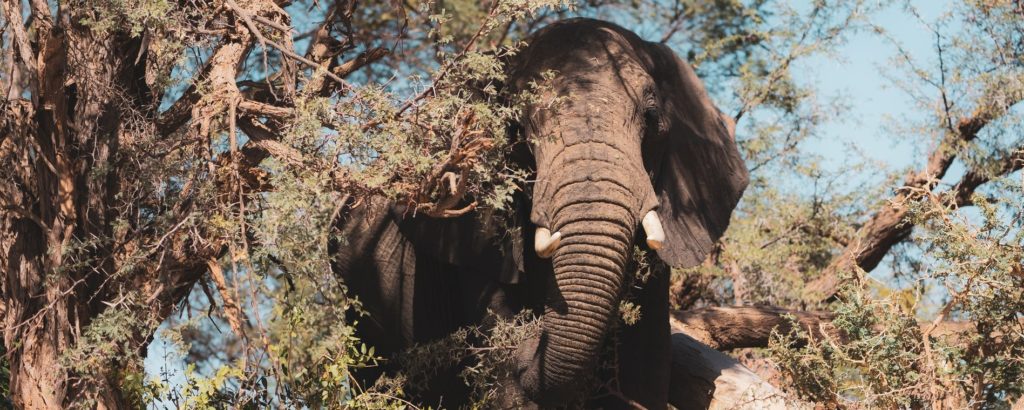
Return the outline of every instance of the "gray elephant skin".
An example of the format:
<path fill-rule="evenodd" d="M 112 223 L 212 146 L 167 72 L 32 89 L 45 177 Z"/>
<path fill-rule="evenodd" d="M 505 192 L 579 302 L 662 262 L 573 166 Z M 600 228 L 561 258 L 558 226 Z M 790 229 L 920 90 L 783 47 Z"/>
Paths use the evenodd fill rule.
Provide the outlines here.
<path fill-rule="evenodd" d="M 561 407 L 581 388 L 580 381 L 593 374 L 630 281 L 635 245 L 656 252 L 654 273 L 635 294 L 641 315 L 638 322 L 620 329 L 614 375 L 620 394 L 610 395 L 594 406 L 623 409 L 638 404 L 651 409 L 666 409 L 669 385 L 670 341 L 668 314 L 669 267 L 691 267 L 700 264 L 724 231 L 749 178 L 734 139 L 732 121 L 714 106 L 693 70 L 664 45 L 644 41 L 630 31 L 607 22 L 577 18 L 550 25 L 532 36 L 528 47 L 508 62 L 508 86 L 520 88 L 553 69 L 552 91 L 566 98 L 556 111 L 530 106 L 509 136 L 514 144 L 510 159 L 533 172 L 535 182 L 518 194 L 513 215 L 504 220 L 519 228 L 510 230 L 491 219 L 472 214 L 444 220 L 412 215 L 380 199 L 347 209 L 339 222 L 344 244 L 336 244 L 334 269 L 370 315 L 359 320 L 360 336 L 385 356 L 421 342 L 436 340 L 465 325 L 486 324 L 496 315 L 511 316 L 526 308 L 541 316 L 541 334 L 518 347 L 518 380 L 508 382 L 535 406 Z M 459 389 L 439 387 L 432 399 L 452 407 L 465 399 Z"/>

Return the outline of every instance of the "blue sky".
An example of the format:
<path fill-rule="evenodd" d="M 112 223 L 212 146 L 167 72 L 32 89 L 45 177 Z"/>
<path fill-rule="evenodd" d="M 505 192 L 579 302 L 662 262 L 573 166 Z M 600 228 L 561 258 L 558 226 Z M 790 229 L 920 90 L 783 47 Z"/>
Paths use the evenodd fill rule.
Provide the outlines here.
<path fill-rule="evenodd" d="M 870 21 L 885 30 L 888 39 L 870 30 L 862 30 L 849 37 L 849 41 L 834 50 L 833 56 L 816 56 L 794 64 L 793 75 L 797 81 L 814 86 L 823 98 L 838 97 L 847 108 L 840 117 L 821 125 L 817 137 L 806 142 L 803 151 L 821 156 L 823 169 L 839 171 L 845 165 L 870 161 L 874 166 L 849 177 L 848 188 L 861 184 L 879 184 L 894 171 L 921 170 L 934 146 L 935 136 L 924 134 L 898 135 L 891 131 L 900 125 L 927 121 L 930 111 L 892 82 L 893 77 L 906 78 L 906 71 L 896 71 L 897 43 L 914 59 L 917 66 L 935 74 L 937 65 L 934 34 L 925 26 L 952 10 L 953 0 L 914 0 L 907 2 L 918 12 L 918 18 L 899 5 L 891 5 L 874 14 Z M 869 274 L 875 279 L 887 283 L 893 281 L 892 270 L 886 259 Z M 943 182 L 955 183 L 966 169 L 958 159 L 948 170 Z M 942 289 L 936 288 L 925 297 L 938 300 L 946 296 Z M 939 91 L 931 88 L 929 97 L 930 101 L 938 101 Z M 975 211 L 969 208 L 968 215 Z"/>
<path fill-rule="evenodd" d="M 823 168 L 835 170 L 841 168 L 853 148 L 869 155 L 878 162 L 877 174 L 861 176 L 873 180 L 881 177 L 884 172 L 921 166 L 930 148 L 930 139 L 921 136 L 917 139 L 896 138 L 885 131 L 888 121 L 920 120 L 922 109 L 901 90 L 891 85 L 890 80 L 879 73 L 891 69 L 895 49 L 880 36 L 866 30 L 851 36 L 848 42 L 834 51 L 838 59 L 828 56 L 817 56 L 794 65 L 793 75 L 799 83 L 815 85 L 823 98 L 839 97 L 848 108 L 842 118 L 826 123 L 819 131 L 819 137 L 808 142 L 804 150 L 823 156 Z M 891 37 L 902 44 L 925 67 L 934 66 L 935 56 L 932 35 L 924 26 L 900 7 L 890 6 L 872 18 L 878 25 L 886 29 Z M 169 344 L 158 335 L 150 346 L 145 368 L 149 377 L 158 377 L 162 369 L 178 374 L 172 378 L 174 384 L 183 382 L 183 364 L 172 351 Z M 925 21 L 931 21 L 950 8 L 951 0 L 918 0 L 909 2 L 917 7 Z M 949 174 L 956 176 L 963 168 L 955 166 Z"/>
<path fill-rule="evenodd" d="M 825 123 L 820 132 L 821 138 L 810 141 L 806 147 L 810 151 L 821 155 L 826 159 L 825 166 L 836 170 L 853 147 L 871 155 L 891 170 L 922 166 L 930 148 L 930 139 L 923 135 L 916 139 L 900 138 L 887 132 L 886 126 L 892 122 L 917 121 L 922 119 L 922 109 L 902 90 L 894 86 L 882 72 L 893 70 L 896 51 L 891 42 L 866 29 L 850 37 L 849 42 L 834 51 L 839 58 L 816 56 L 795 65 L 793 75 L 800 82 L 816 85 L 822 95 L 840 97 L 849 109 L 841 119 Z M 890 38 L 900 43 L 924 67 L 934 67 L 936 58 L 933 35 L 918 19 L 897 6 L 890 6 L 874 16 L 873 21 L 888 32 Z M 950 9 L 951 0 L 916 0 L 910 2 L 919 12 L 924 21 L 931 22 Z M 955 175 L 960 171 L 953 169 L 949 173 Z"/>

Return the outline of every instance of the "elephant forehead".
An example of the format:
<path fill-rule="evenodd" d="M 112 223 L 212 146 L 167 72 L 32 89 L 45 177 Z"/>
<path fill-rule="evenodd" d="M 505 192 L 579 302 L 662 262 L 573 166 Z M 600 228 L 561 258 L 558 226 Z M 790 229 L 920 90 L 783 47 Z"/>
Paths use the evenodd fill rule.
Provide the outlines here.
<path fill-rule="evenodd" d="M 641 134 L 632 126 L 609 124 L 605 126 L 598 126 L 591 124 L 578 127 L 567 127 L 556 130 L 551 137 L 535 139 L 536 153 L 540 166 L 551 165 L 589 160 L 606 162 L 621 166 L 638 165 L 641 159 L 639 139 Z"/>
<path fill-rule="evenodd" d="M 571 144 L 562 144 L 544 152 L 539 158 L 545 162 L 541 165 L 557 165 L 570 164 L 575 167 L 594 165 L 609 167 L 628 168 L 639 165 L 640 155 L 638 144 L 626 144 L 619 141 L 609 141 L 601 139 L 584 140 Z M 590 161 L 594 164 L 586 164 Z"/>
<path fill-rule="evenodd" d="M 642 48 L 642 40 L 621 28 L 584 23 L 555 25 L 543 30 L 529 41 L 530 47 L 518 57 L 518 70 L 527 78 L 551 69 L 563 74 L 616 70 L 621 74 L 640 74 L 645 73 L 638 48 Z"/>

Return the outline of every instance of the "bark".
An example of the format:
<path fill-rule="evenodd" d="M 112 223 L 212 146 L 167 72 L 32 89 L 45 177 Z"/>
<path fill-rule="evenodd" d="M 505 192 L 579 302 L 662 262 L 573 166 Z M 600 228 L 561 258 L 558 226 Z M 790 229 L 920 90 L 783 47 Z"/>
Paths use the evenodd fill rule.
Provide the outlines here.
<path fill-rule="evenodd" d="M 789 317 L 795 318 L 800 327 L 812 334 L 834 333 L 829 324 L 833 315 L 829 312 L 800 311 L 775 307 L 759 306 L 741 306 L 739 307 L 713 307 L 682 311 L 673 311 L 670 322 L 673 327 L 714 349 L 722 351 L 743 348 L 767 347 L 772 330 L 785 334 L 792 330 L 792 322 Z"/>
<path fill-rule="evenodd" d="M 18 71 L 28 76 L 30 100 L 10 94 L 4 103 L 0 126 L 0 172 L 5 176 L 0 182 L 0 265 L 4 274 L 0 287 L 3 305 L 3 342 L 9 353 L 11 400 L 17 409 L 59 409 L 74 405 L 102 408 L 132 408 L 120 388 L 124 374 L 141 370 L 141 358 L 153 329 L 189 291 L 193 282 L 206 270 L 198 255 L 219 256 L 218 245 L 194 243 L 183 231 L 151 232 L 130 216 L 142 209 L 130 192 L 122 191 L 139 176 L 128 173 L 121 150 L 124 143 L 141 137 L 142 124 L 155 119 L 156 98 L 145 83 L 145 65 L 125 56 L 139 54 L 142 40 L 117 32 L 98 35 L 80 24 L 74 8 L 61 8 L 62 17 L 56 23 L 46 2 L 32 1 L 30 10 L 35 42 L 26 41 L 20 1 L 4 0 L 2 9 L 15 37 Z M 95 367 L 67 361 L 82 336 L 97 317 L 114 309 L 130 309 L 140 322 L 123 326 L 132 347 L 104 358 L 97 358 Z M 182 220 L 191 210 L 174 209 L 166 216 Z"/>
<path fill-rule="evenodd" d="M 116 178 L 88 174 L 95 168 L 110 166 L 117 154 L 120 110 L 111 101 L 113 85 L 124 85 L 129 99 L 146 92 L 123 78 L 135 73 L 114 56 L 116 48 L 137 49 L 138 44 L 118 37 L 93 38 L 79 27 L 67 26 L 55 31 L 49 13 L 40 14 L 45 5 L 33 4 L 32 15 L 40 21 L 36 44 L 17 39 L 22 68 L 32 73 L 33 102 L 18 100 L 4 114 L 5 171 L 14 178 L 1 186 L 4 213 L 0 225 L 0 263 L 4 268 L 3 298 L 5 306 L 4 344 L 10 349 L 10 386 L 15 406 L 27 408 L 61 408 L 75 399 L 94 399 L 100 408 L 122 407 L 123 403 L 109 372 L 99 372 L 91 378 L 91 393 L 86 394 L 80 385 L 71 381 L 61 361 L 62 354 L 75 346 L 77 328 L 88 326 L 93 318 L 103 310 L 109 290 L 102 287 L 103 273 L 117 268 L 101 247 L 88 245 L 89 238 L 111 236 L 109 204 L 118 191 Z M 16 34 L 23 31 L 19 1 L 4 2 L 4 11 Z M 38 56 L 34 63 L 23 59 Z"/>

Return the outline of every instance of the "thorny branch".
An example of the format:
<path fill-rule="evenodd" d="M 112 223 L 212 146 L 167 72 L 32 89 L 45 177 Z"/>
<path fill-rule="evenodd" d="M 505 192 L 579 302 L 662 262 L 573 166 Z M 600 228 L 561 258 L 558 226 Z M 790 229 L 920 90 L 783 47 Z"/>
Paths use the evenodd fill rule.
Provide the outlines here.
<path fill-rule="evenodd" d="M 865 223 L 842 253 L 832 261 L 820 277 L 807 285 L 806 294 L 809 301 L 827 301 L 833 299 L 841 284 L 840 275 L 854 266 L 867 271 L 874 269 L 891 248 L 908 237 L 914 226 L 905 220 L 909 211 L 908 202 L 920 199 L 919 190 L 931 191 L 936 187 L 956 158 L 960 151 L 959 147 L 974 140 L 985 126 L 1004 114 L 1024 97 L 1018 94 L 1014 99 L 999 105 L 981 107 L 970 117 L 961 119 L 953 132 L 947 133 L 945 138 L 931 153 L 923 170 L 908 174 L 894 196 Z M 992 174 L 977 170 L 970 170 L 952 191 L 955 203 L 959 205 L 967 205 L 975 189 L 992 178 Z M 1015 152 L 1004 159 L 996 176 L 1005 175 L 1023 167 L 1021 151 L 1024 147 L 1019 147 Z"/>

